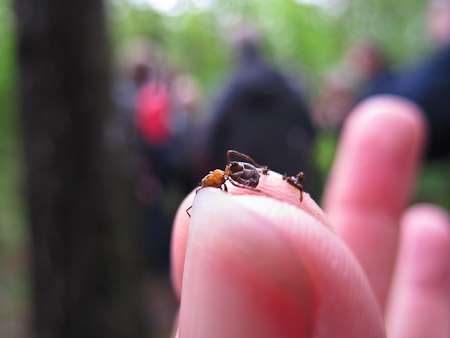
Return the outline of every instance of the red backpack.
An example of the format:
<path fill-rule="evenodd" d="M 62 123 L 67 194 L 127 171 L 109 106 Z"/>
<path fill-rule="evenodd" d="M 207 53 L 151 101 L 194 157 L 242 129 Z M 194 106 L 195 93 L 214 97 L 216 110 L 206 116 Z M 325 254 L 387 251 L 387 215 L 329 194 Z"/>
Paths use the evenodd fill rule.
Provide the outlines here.
<path fill-rule="evenodd" d="M 171 101 L 168 86 L 164 83 L 160 83 L 150 82 L 139 90 L 136 96 L 136 101 L 134 122 L 137 130 L 145 142 L 152 146 L 163 147 L 169 142 L 172 136 L 171 121 Z"/>

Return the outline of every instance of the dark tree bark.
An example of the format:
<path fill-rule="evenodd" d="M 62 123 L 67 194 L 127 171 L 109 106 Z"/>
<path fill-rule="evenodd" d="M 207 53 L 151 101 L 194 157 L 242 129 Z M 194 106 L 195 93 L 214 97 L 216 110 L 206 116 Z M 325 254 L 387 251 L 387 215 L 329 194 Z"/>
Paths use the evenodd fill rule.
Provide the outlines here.
<path fill-rule="evenodd" d="M 129 201 L 130 193 L 114 158 L 117 154 L 105 136 L 105 125 L 112 110 L 109 94 L 109 67 L 104 5 L 101 0 L 16 0 L 18 34 L 19 86 L 25 160 L 26 191 L 32 234 L 32 265 L 34 304 L 33 328 L 37 338 L 70 337 L 142 337 L 140 321 L 137 238 Z"/>

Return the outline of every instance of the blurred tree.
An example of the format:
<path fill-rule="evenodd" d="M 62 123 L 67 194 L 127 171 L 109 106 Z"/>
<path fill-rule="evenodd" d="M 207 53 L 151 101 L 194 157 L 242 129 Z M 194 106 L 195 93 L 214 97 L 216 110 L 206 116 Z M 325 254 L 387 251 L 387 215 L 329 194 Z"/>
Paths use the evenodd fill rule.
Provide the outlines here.
<path fill-rule="evenodd" d="M 105 132 L 108 117 L 112 111 L 109 96 L 109 65 L 104 13 L 104 5 L 101 0 L 19 0 L 15 2 L 18 28 L 19 88 L 25 157 L 26 191 L 32 234 L 32 265 L 34 298 L 33 325 L 36 337 L 84 337 L 139 337 L 143 335 L 139 298 L 139 273 L 137 236 L 133 222 L 130 193 L 117 165 L 117 150 Z"/>

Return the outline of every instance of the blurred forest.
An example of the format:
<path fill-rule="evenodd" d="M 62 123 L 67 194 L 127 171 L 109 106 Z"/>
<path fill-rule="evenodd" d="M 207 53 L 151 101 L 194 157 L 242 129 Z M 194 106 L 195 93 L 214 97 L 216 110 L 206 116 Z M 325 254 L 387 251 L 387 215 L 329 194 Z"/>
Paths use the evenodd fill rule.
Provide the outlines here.
<path fill-rule="evenodd" d="M 111 0 L 106 4 L 110 30 L 111 46 L 114 53 L 131 41 L 137 39 L 148 39 L 163 52 L 173 72 L 192 74 L 199 82 L 202 94 L 202 118 L 207 119 L 210 106 L 218 90 L 222 87 L 231 66 L 231 56 L 227 41 L 230 28 L 244 20 L 251 21 L 262 29 L 264 37 L 264 49 L 271 62 L 296 78 L 301 84 L 309 100 L 313 99 L 325 74 L 339 63 L 351 43 L 357 40 L 370 40 L 379 44 L 392 65 L 407 64 L 424 57 L 431 51 L 424 27 L 426 0 L 376 0 L 372 1 L 358 0 L 269 0 L 265 1 L 249 0 L 175 0 L 157 2 L 171 8 L 163 11 L 149 1 L 141 0 Z M 26 331 L 23 324 L 28 320 L 30 295 L 28 280 L 27 257 L 28 230 L 22 196 L 22 150 L 16 98 L 16 67 L 15 22 L 13 6 L 10 0 L 0 0 L 0 337 L 25 337 Z M 448 175 L 450 164 L 448 159 L 440 162 L 426 163 L 423 168 L 415 197 L 416 201 L 429 201 L 450 208 L 449 185 Z M 314 158 L 323 182 L 333 159 L 338 131 L 321 130 L 317 138 Z"/>

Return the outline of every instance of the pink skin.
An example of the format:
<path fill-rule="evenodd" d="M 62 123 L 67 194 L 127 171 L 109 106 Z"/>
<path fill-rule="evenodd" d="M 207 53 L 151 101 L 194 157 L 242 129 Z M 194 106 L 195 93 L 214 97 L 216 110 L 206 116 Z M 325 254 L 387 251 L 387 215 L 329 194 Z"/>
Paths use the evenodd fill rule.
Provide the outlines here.
<path fill-rule="evenodd" d="M 392 292 L 387 313 L 387 328 L 390 336 L 398 338 L 443 337 L 450 337 L 450 282 L 450 264 L 448 260 L 450 256 L 450 218 L 448 213 L 432 205 L 419 205 L 408 210 L 403 216 L 400 223 L 402 233 L 399 249 L 399 255 L 397 259 L 397 267 L 393 280 Z"/>
<path fill-rule="evenodd" d="M 406 101 L 386 96 L 366 101 L 357 107 L 347 121 L 340 141 L 340 145 L 325 196 L 323 206 L 342 239 L 351 249 L 362 265 L 370 281 L 376 297 L 382 308 L 384 308 L 397 248 L 398 236 L 398 223 L 402 212 L 408 204 L 415 173 L 418 167 L 425 138 L 425 123 L 417 107 Z"/>
<path fill-rule="evenodd" d="M 327 223 L 326 219 L 309 210 L 300 209 L 294 202 L 284 200 L 285 196 L 223 193 L 217 189 L 202 189 L 196 196 L 191 219 L 182 215 L 192 202 L 193 195 L 182 204 L 174 226 L 172 253 L 172 268 L 174 287 L 181 300 L 177 336 L 185 337 L 385 337 L 384 318 L 391 337 L 450 337 L 448 319 L 450 312 L 450 270 L 448 262 L 450 251 L 449 215 L 434 206 L 417 206 L 402 215 L 407 204 L 425 138 L 425 124 L 417 107 L 404 100 L 393 97 L 380 97 L 366 102 L 357 108 L 345 126 L 336 161 L 326 192 L 324 204 L 334 230 Z M 286 182 L 277 184 L 276 188 L 283 191 L 292 188 Z M 396 269 L 394 263 L 399 241 L 400 249 Z M 428 330 L 434 330 L 435 335 L 423 335 Z M 395 281 L 391 290 L 391 279 L 394 274 Z M 427 314 L 420 310 L 425 305 Z"/>

